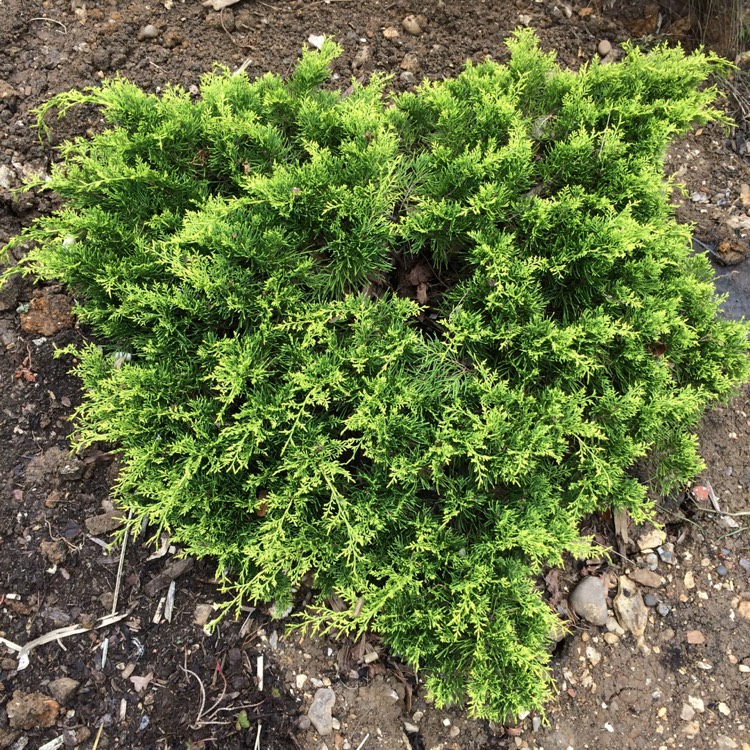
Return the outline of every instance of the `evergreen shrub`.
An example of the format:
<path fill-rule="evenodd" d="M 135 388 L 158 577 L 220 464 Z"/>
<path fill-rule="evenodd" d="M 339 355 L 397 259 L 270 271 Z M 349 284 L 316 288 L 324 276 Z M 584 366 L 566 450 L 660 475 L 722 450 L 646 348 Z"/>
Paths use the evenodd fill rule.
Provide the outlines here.
<path fill-rule="evenodd" d="M 62 209 L 39 219 L 10 245 L 33 246 L 15 271 L 63 281 L 78 298 L 77 316 L 105 343 L 77 352 L 86 398 L 76 414 L 76 446 L 114 442 L 124 458 L 116 495 L 137 528 L 146 517 L 157 535 L 165 529 L 188 554 L 214 558 L 230 601 L 274 601 L 283 610 L 310 571 L 318 600 L 298 618 L 321 631 L 379 633 L 391 651 L 421 669 L 438 706 L 465 699 L 474 716 L 499 719 L 542 706 L 550 694 L 549 639 L 560 623 L 536 586 L 540 571 L 591 549 L 578 530 L 583 515 L 609 508 L 626 508 L 637 522 L 651 517 L 652 505 L 631 468 L 649 455 L 658 489 L 686 482 L 700 470 L 693 428 L 708 403 L 727 396 L 748 373 L 747 328 L 720 318 L 708 261 L 690 253 L 690 229 L 676 224 L 661 160 L 672 138 L 722 115 L 712 105 L 717 90 L 702 85 L 723 63 L 713 55 L 660 48 L 646 55 L 631 47 L 620 64 L 591 63 L 576 73 L 562 70 L 527 31 L 511 37 L 509 63 L 468 64 L 455 79 L 424 83 L 413 92 L 389 95 L 383 74 L 340 94 L 323 86 L 339 47 L 329 40 L 319 52 L 306 52 L 288 81 L 269 74 L 255 80 L 219 69 L 203 78 L 199 99 L 174 86 L 154 96 L 121 79 L 55 97 L 38 112 L 95 104 L 109 127 L 64 144 L 48 181 L 36 185 L 62 196 Z"/>

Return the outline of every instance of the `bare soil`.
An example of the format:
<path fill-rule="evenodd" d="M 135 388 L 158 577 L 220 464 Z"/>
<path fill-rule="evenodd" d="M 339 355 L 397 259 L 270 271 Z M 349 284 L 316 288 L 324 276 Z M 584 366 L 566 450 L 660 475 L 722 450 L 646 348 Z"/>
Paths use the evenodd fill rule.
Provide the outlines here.
<path fill-rule="evenodd" d="M 69 454 L 70 415 L 81 397 L 79 382 L 67 374 L 70 358 L 54 358 L 54 349 L 87 337 L 69 314 L 70 302 L 61 288 L 16 279 L 0 291 L 0 637 L 20 646 L 59 628 L 80 624 L 83 631 L 33 649 L 26 669 L 13 647 L 0 645 L 0 748 L 257 748 L 283 750 L 462 750 L 527 747 L 561 750 L 595 748 L 750 749 L 750 553 L 747 514 L 750 510 L 750 390 L 709 413 L 698 431 L 707 468 L 695 487 L 659 501 L 659 519 L 674 550 L 672 564 L 639 551 L 637 541 L 646 530 L 629 528 L 630 544 L 616 536 L 612 517 L 595 517 L 585 530 L 614 548 L 608 574 L 615 597 L 618 576 L 654 565 L 659 585 L 638 584 L 641 594 L 654 596 L 643 638 L 571 620 L 571 633 L 556 648 L 553 665 L 559 697 L 548 708 L 547 725 L 530 715 L 507 727 L 471 720 L 462 708 L 434 709 L 411 668 L 383 650 L 375 636 L 356 643 L 290 635 L 265 606 L 251 607 L 209 634 L 203 628 L 218 598 L 210 562 L 182 563 L 167 539 L 159 551 L 144 544 L 148 530 L 126 547 L 116 623 L 99 627 L 113 608 L 121 548 L 109 544 L 116 520 L 109 496 L 118 461 L 105 445 L 77 457 Z M 190 88 L 216 62 L 234 69 L 246 62 L 249 75 L 289 72 L 309 35 L 333 35 L 346 50 L 335 66 L 338 86 L 378 70 L 391 72 L 397 89 L 455 74 L 466 59 L 506 59 L 503 40 L 518 24 L 536 27 L 545 48 L 556 50 L 563 64 L 575 68 L 595 56 L 601 39 L 611 43 L 615 60 L 624 41 L 689 40 L 690 20 L 668 4 L 518 0 L 514 2 L 465 1 L 244 0 L 218 13 L 193 0 L 132 0 L 0 0 L 0 245 L 55 202 L 51 197 L 11 192 L 26 175 L 47 172 L 55 151 L 32 132 L 33 108 L 53 94 L 119 74 L 154 92 L 170 82 Z M 664 168 L 687 188 L 674 196 L 680 220 L 695 222 L 696 252 L 708 252 L 715 264 L 719 288 L 730 295 L 723 312 L 733 317 L 750 316 L 750 270 L 746 261 L 750 173 L 742 108 L 744 72 L 728 83 L 726 109 L 739 120 L 729 134 L 719 125 L 694 132 L 672 147 Z M 315 692 L 327 685 L 336 693 L 334 732 L 321 738 L 306 716 Z M 79 112 L 54 125 L 54 144 L 99 125 L 95 112 Z M 550 594 L 569 592 L 582 574 L 603 569 L 572 565 L 548 578 Z M 172 580 L 175 588 L 171 621 L 163 611 Z M 420 33 L 408 33 L 402 21 L 415 15 Z"/>

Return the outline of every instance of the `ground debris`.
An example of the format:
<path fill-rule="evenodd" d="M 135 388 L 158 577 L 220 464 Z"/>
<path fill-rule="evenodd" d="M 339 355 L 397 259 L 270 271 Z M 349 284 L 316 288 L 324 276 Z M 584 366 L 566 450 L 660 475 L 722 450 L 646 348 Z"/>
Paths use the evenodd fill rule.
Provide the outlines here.
<path fill-rule="evenodd" d="M 20 321 L 21 329 L 27 333 L 45 336 L 52 336 L 57 333 L 74 327 L 75 319 L 72 313 L 73 303 L 71 298 L 63 294 L 54 293 L 35 297 L 29 303 L 29 308 L 28 312 L 20 314 Z"/>
<path fill-rule="evenodd" d="M 185 573 L 192 568 L 195 562 L 193 558 L 185 558 L 173 562 L 169 565 L 159 574 L 144 586 L 144 591 L 149 597 L 154 596 L 157 592 L 166 587 L 174 580 Z"/>
<path fill-rule="evenodd" d="M 570 595 L 569 600 L 572 609 L 577 615 L 593 625 L 602 626 L 606 624 L 608 619 L 607 608 L 608 575 L 600 577 L 594 576 L 588 576 L 582 579 Z"/>
<path fill-rule="evenodd" d="M 648 619 L 648 611 L 637 585 L 626 576 L 620 576 L 618 592 L 613 603 L 618 620 L 621 626 L 632 633 L 636 638 L 641 639 L 645 631 Z"/>
<path fill-rule="evenodd" d="M 6 707 L 10 728 L 25 730 L 46 729 L 54 725 L 60 713 L 60 706 L 54 699 L 41 693 L 35 692 L 26 693 L 20 690 L 16 690 Z"/>

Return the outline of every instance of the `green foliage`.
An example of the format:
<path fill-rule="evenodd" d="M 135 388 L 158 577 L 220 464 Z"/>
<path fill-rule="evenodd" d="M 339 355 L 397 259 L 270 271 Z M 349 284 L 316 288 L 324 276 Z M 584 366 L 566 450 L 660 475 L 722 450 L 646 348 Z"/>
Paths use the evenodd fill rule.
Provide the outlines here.
<path fill-rule="evenodd" d="M 466 699 L 473 715 L 495 719 L 540 706 L 549 695 L 548 645 L 558 619 L 537 590 L 538 573 L 590 548 L 578 533 L 582 515 L 609 507 L 626 508 L 638 522 L 652 513 L 645 488 L 629 472 L 642 457 L 652 455 L 660 488 L 686 481 L 701 468 L 692 429 L 709 402 L 727 396 L 748 373 L 746 326 L 719 320 L 709 265 L 689 252 L 690 230 L 675 223 L 662 170 L 663 151 L 675 135 L 722 115 L 710 106 L 717 92 L 700 84 L 722 64 L 716 57 L 661 48 L 647 55 L 631 48 L 621 64 L 562 71 L 525 31 L 510 39 L 511 63 L 470 65 L 454 80 L 425 83 L 412 93 L 386 96 L 387 78 L 378 76 L 344 94 L 320 88 L 338 48 L 328 41 L 320 53 L 306 52 L 289 82 L 271 74 L 254 81 L 220 70 L 203 78 L 199 100 L 174 87 L 156 97 L 119 78 L 89 90 L 59 95 L 39 110 L 40 125 L 50 109 L 96 104 L 109 125 L 102 133 L 66 143 L 45 187 L 64 197 L 64 207 L 12 241 L 34 245 L 17 270 L 64 281 L 79 298 L 78 315 L 106 343 L 77 353 L 86 397 L 77 414 L 77 446 L 114 441 L 124 456 L 117 494 L 136 528 L 144 518 L 191 554 L 213 556 L 234 605 L 245 599 L 287 603 L 305 575 L 314 571 L 319 605 L 300 616 L 312 628 L 356 634 L 374 629 L 395 652 L 422 669 L 438 705 Z M 334 613 L 323 602 L 335 592 L 348 607 Z M 114 357 L 115 350 L 133 354 L 128 363 Z"/>

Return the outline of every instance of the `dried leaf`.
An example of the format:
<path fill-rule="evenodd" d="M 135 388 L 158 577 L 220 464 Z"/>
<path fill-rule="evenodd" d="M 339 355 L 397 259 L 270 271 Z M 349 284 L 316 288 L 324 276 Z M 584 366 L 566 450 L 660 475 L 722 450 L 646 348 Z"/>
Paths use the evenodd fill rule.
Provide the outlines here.
<path fill-rule="evenodd" d="M 544 577 L 546 588 L 550 598 L 550 605 L 554 607 L 561 601 L 564 595 L 562 593 L 559 589 L 559 585 L 561 570 L 552 567 Z"/>
<path fill-rule="evenodd" d="M 407 276 L 409 283 L 415 286 L 429 282 L 432 277 L 432 271 L 429 265 L 420 261 L 412 267 Z"/>
<path fill-rule="evenodd" d="M 317 49 L 321 49 L 325 40 L 325 35 L 319 35 L 311 34 L 308 38 L 308 43 L 312 46 Z"/>
<path fill-rule="evenodd" d="M 28 382 L 35 382 L 37 375 L 30 369 L 31 365 L 30 355 L 24 358 L 22 364 L 14 371 L 14 379 L 22 379 Z"/>
<path fill-rule="evenodd" d="M 153 672 L 149 672 L 146 676 L 142 676 L 132 675 L 129 679 L 132 684 L 133 684 L 136 691 L 138 693 L 144 692 L 146 690 L 153 679 Z"/>

